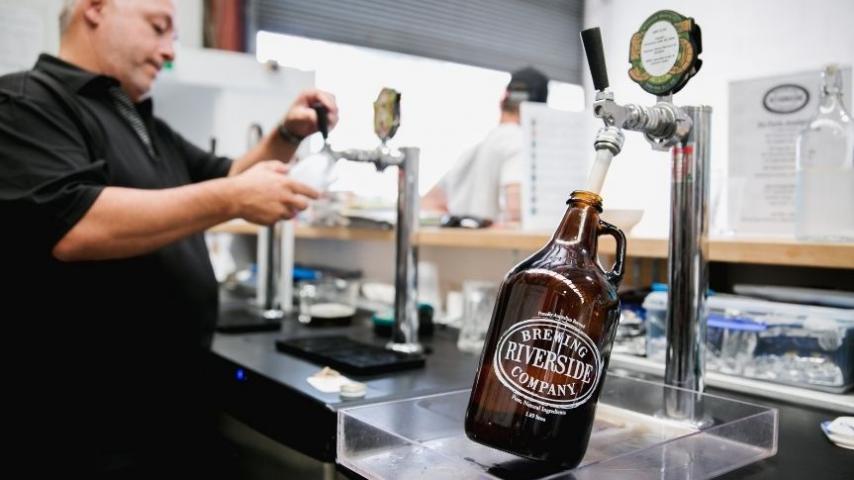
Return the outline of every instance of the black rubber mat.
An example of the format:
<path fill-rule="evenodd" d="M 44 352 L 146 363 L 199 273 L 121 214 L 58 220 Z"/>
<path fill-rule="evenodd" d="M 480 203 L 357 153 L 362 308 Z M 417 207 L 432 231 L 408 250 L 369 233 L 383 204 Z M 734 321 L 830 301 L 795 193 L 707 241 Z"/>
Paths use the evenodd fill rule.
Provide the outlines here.
<path fill-rule="evenodd" d="M 341 372 L 357 375 L 369 375 L 424 367 L 425 362 L 424 356 L 419 355 L 411 355 L 393 351 L 377 346 L 355 341 L 345 336 L 318 336 L 281 339 L 276 341 L 276 348 L 280 352 L 306 359 L 321 366 L 328 366 Z"/>

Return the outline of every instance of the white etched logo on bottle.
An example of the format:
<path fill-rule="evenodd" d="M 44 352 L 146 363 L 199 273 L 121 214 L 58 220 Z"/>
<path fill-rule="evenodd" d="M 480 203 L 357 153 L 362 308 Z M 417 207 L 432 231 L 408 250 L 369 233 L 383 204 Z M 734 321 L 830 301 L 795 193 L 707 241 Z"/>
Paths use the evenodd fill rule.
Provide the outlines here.
<path fill-rule="evenodd" d="M 568 323 L 544 318 L 534 318 L 517 323 L 503 334 L 498 343 L 493 360 L 493 367 L 498 378 L 504 386 L 523 398 L 541 405 L 563 409 L 571 409 L 582 405 L 593 395 L 601 375 L 601 361 L 597 345 L 580 329 Z"/>

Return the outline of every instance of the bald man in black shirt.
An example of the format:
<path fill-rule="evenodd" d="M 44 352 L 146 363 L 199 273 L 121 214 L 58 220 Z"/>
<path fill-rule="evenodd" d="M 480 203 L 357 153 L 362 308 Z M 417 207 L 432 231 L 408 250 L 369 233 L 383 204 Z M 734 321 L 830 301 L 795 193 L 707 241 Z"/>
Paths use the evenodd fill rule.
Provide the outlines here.
<path fill-rule="evenodd" d="M 295 216 L 318 192 L 287 177 L 287 164 L 300 140 L 318 129 L 312 103 L 321 102 L 330 110 L 329 126 L 336 124 L 337 110 L 333 96 L 315 89 L 300 94 L 277 129 L 242 157 L 234 160 L 214 156 L 192 145 L 152 114 L 151 99 L 145 99 L 160 68 L 173 59 L 174 7 L 170 0 L 80 0 L 68 3 L 63 13 L 60 56 L 42 55 L 32 70 L 0 77 L 0 211 L 5 229 L 0 236 L 2 266 L 11 285 L 3 296 L 5 326 L 13 347 L 6 349 L 7 366 L 12 366 L 10 403 L 16 427 L 6 430 L 24 453 L 55 460 L 30 463 L 31 470 L 58 469 L 62 471 L 147 477 L 157 474 L 199 472 L 201 457 L 192 454 L 203 441 L 206 406 L 202 368 L 217 315 L 217 287 L 203 238 L 204 229 L 236 217 L 264 225 Z"/>

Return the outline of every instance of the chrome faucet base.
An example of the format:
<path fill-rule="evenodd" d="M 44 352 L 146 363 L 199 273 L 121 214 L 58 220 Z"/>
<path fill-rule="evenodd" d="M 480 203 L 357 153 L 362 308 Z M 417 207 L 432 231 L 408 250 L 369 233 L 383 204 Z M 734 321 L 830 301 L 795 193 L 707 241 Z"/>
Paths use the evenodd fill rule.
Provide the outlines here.
<path fill-rule="evenodd" d="M 665 404 L 665 412 L 670 418 L 687 420 L 699 424 L 704 422 L 701 412 L 697 412 L 692 395 L 703 390 L 705 338 L 708 243 L 708 221 L 711 108 L 707 106 L 679 107 L 673 104 L 671 96 L 659 97 L 655 106 L 621 105 L 615 102 L 613 92 L 599 91 L 594 102 L 594 115 L 605 123 L 594 144 L 598 154 L 612 156 L 621 151 L 621 129 L 641 132 L 655 150 L 670 150 L 672 155 L 670 232 L 669 237 L 669 288 L 667 318 L 667 342 L 665 384 L 686 389 L 674 391 Z"/>
<path fill-rule="evenodd" d="M 420 354 L 424 352 L 423 346 L 419 343 L 403 343 L 389 342 L 386 346 L 387 349 L 398 352 L 408 354 Z"/>
<path fill-rule="evenodd" d="M 285 311 L 278 309 L 268 309 L 261 311 L 261 315 L 264 319 L 271 320 L 279 320 L 285 317 Z"/>

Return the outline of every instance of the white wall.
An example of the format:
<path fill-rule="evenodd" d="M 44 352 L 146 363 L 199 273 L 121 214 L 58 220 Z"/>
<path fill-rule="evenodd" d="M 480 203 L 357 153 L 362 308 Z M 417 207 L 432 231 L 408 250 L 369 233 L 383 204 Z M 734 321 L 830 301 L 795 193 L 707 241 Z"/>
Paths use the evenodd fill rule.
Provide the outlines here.
<path fill-rule="evenodd" d="M 203 44 L 203 0 L 173 0 L 176 7 L 176 29 L 178 37 L 178 41 L 183 47 L 196 48 L 201 48 Z"/>
<path fill-rule="evenodd" d="M 830 62 L 854 64 L 854 0 L 825 0 L 818 2 L 803 0 L 721 0 L 715 1 L 683 0 L 677 3 L 660 0 L 586 0 L 584 26 L 598 26 L 602 29 L 612 88 L 616 93 L 618 101 L 651 104 L 654 99 L 626 77 L 629 39 L 648 15 L 660 9 L 671 8 L 694 18 L 703 29 L 704 65 L 699 73 L 677 97 L 679 104 L 708 104 L 714 107 L 712 160 L 713 176 L 713 192 L 722 183 L 727 161 L 727 84 L 733 80 L 820 68 Z M 652 152 L 640 135 L 629 133 L 623 153 L 615 159 L 603 192 L 609 208 L 645 208 L 644 218 L 632 233 L 639 236 L 667 236 L 669 195 L 669 161 L 667 153 Z M 55 52 L 58 39 L 57 22 L 60 0 L 0 0 L 0 14 L 9 19 L 10 8 L 26 12 L 41 27 L 42 49 Z M 202 0 L 176 0 L 179 40 L 184 46 L 198 46 L 201 42 Z M 430 152 L 424 152 L 422 188 L 428 188 L 441 173 L 430 161 Z M 0 48 L 0 70 L 4 52 L 13 52 L 27 45 L 4 41 Z M 400 133 L 400 142 L 405 141 L 409 130 L 418 125 L 418 120 L 409 117 Z M 25 68 L 35 61 L 37 49 L 20 59 L 19 68 Z M 447 135 L 449 125 L 435 123 L 431 133 L 438 136 Z M 490 118 L 497 116 L 497 108 L 491 100 L 484 108 Z M 589 76 L 585 74 L 584 80 L 589 104 L 592 90 Z M 344 132 L 353 120 L 342 121 L 340 133 Z M 438 150 L 433 158 L 441 158 L 451 153 Z M 483 127 L 477 127 L 471 134 L 480 134 Z M 463 115 L 475 118 L 471 112 L 459 112 Z M 324 74 L 318 72 L 318 85 Z M 371 108 L 367 105 L 357 107 L 362 110 Z M 370 101 L 376 95 L 372 87 Z"/>
<path fill-rule="evenodd" d="M 204 149 L 208 147 L 211 136 L 218 138 L 217 150 L 219 154 L 235 157 L 243 154 L 247 148 L 247 130 L 250 123 L 259 123 L 266 132 L 275 127 L 300 91 L 314 86 L 314 73 L 285 68 L 272 71 L 257 61 L 254 55 L 218 50 L 180 47 L 176 51 L 176 58 L 172 68 L 162 71 L 152 92 L 155 103 L 155 113 L 188 139 Z"/>
<path fill-rule="evenodd" d="M 391 146 L 418 146 L 421 150 L 419 178 L 420 190 L 425 193 L 453 163 L 462 151 L 484 136 L 498 123 L 500 97 L 509 78 L 508 73 L 413 56 L 292 36 L 260 32 L 256 41 L 257 57 L 263 61 L 272 59 L 285 66 L 316 72 L 316 87 L 335 94 L 339 109 L 339 123 L 328 139 L 335 148 L 374 148 L 380 143 L 373 131 L 373 103 L 382 87 L 391 87 L 401 92 L 401 126 L 392 142 Z M 337 167 L 338 181 L 332 186 L 332 190 L 353 191 L 362 196 L 376 196 L 391 200 L 396 196 L 396 173 L 391 169 L 379 175 L 372 166 L 341 162 Z"/>
<path fill-rule="evenodd" d="M 54 54 L 58 51 L 59 39 L 58 17 L 64 0 L 0 0 L 0 74 L 29 68 L 34 64 L 39 53 L 46 52 Z M 173 0 L 176 7 L 176 26 L 178 34 L 178 42 L 185 47 L 202 48 L 203 0 Z"/>
<path fill-rule="evenodd" d="M 676 103 L 684 105 L 707 104 L 714 108 L 712 134 L 712 192 L 720 185 L 726 170 L 728 145 L 728 81 L 821 68 L 826 63 L 854 64 L 854 0 L 824 0 L 819 2 L 804 0 L 721 0 L 715 1 L 683 0 L 679 2 L 656 0 L 587 0 L 585 4 L 584 28 L 599 26 L 602 33 L 611 86 L 618 102 L 652 104 L 655 100 L 627 77 L 629 39 L 651 13 L 663 9 L 673 9 L 686 16 L 693 17 L 702 29 L 703 52 L 700 57 L 704 60 L 703 68 L 676 97 Z M 624 150 L 613 163 L 602 194 L 610 208 L 645 208 L 644 218 L 634 231 L 634 235 L 663 237 L 667 235 L 669 218 L 669 157 L 665 153 L 653 152 L 639 134 L 628 133 Z M 585 72 L 585 90 L 591 99 L 593 90 L 589 75 Z"/>
<path fill-rule="evenodd" d="M 340 112 L 338 125 L 328 139 L 337 148 L 374 148 L 379 142 L 373 131 L 373 102 L 382 87 L 391 87 L 401 92 L 401 126 L 391 143 L 392 147 L 415 146 L 421 148 L 419 188 L 425 194 L 454 163 L 462 152 L 482 139 L 498 122 L 500 114 L 499 103 L 510 77 L 510 73 L 415 56 L 261 31 L 255 44 L 258 58 L 263 61 L 272 59 L 288 67 L 316 71 L 316 87 L 335 94 Z M 337 180 L 331 190 L 352 191 L 361 196 L 378 196 L 392 201 L 396 194 L 396 173 L 390 170 L 379 176 L 372 166 L 341 162 L 337 167 Z M 583 107 L 583 93 L 580 86 L 551 81 L 549 104 L 558 108 L 580 111 Z"/>
<path fill-rule="evenodd" d="M 0 0 L 0 75 L 33 67 L 39 53 L 43 52 L 56 53 L 58 49 L 59 38 L 58 15 L 62 4 L 61 0 Z"/>

